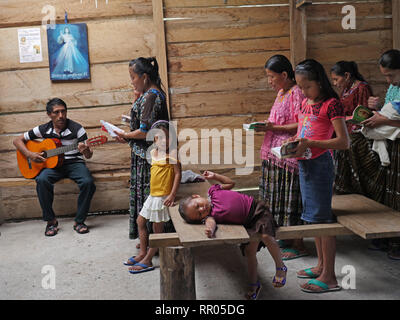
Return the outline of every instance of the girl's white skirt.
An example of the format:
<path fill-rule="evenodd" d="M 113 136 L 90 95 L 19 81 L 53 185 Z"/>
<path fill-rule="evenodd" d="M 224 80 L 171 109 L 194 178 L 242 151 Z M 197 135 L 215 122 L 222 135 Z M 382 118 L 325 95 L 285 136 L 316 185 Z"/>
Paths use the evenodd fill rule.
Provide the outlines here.
<path fill-rule="evenodd" d="M 151 222 L 166 222 L 170 220 L 169 211 L 168 212 L 168 207 L 164 205 L 164 200 L 168 197 L 166 196 L 162 196 L 158 197 L 149 195 L 147 199 L 143 205 L 142 209 L 139 214 Z"/>

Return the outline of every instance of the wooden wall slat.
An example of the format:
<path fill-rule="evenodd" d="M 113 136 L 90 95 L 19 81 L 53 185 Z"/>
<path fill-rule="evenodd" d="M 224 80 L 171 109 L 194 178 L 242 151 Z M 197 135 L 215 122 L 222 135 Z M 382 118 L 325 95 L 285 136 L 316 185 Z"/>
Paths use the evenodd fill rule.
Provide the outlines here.
<path fill-rule="evenodd" d="M 95 6 L 95 1 L 91 0 L 82 0 L 82 5 L 80 0 L 17 0 L 2 0 L 0 14 L 0 28 L 14 26 L 41 25 L 43 19 L 47 13 L 42 13 L 42 8 L 48 5 L 54 6 L 55 10 L 57 23 L 64 23 L 64 9 L 68 14 L 69 22 L 72 23 L 78 21 L 86 21 L 92 19 L 108 19 L 113 17 L 152 16 L 152 9 L 151 0 L 110 0 L 107 5 L 105 0 L 98 0 L 98 7 Z"/>
<path fill-rule="evenodd" d="M 238 89 L 266 89 L 268 86 L 267 78 L 263 66 L 262 67 L 236 70 L 213 71 L 207 72 L 170 73 L 169 76 L 170 91 L 174 94 L 197 92 L 207 92 L 226 91 Z M 269 57 L 267 55 L 265 62 Z"/>
<path fill-rule="evenodd" d="M 193 20 L 197 23 L 223 22 L 230 23 L 234 22 L 237 23 L 245 22 L 255 24 L 255 23 L 276 21 L 281 20 L 288 20 L 289 11 L 287 6 L 275 7 L 272 10 L 271 7 L 222 7 L 220 8 L 216 7 L 186 8 L 170 9 L 166 10 L 165 18 L 170 19 L 175 18 L 186 19 L 176 21 L 175 24 L 183 24 L 187 23 L 187 18 Z"/>
<path fill-rule="evenodd" d="M 166 37 L 168 43 L 175 42 L 186 42 L 209 41 L 218 40 L 241 39 L 246 39 L 268 37 L 272 37 L 289 36 L 289 30 L 288 19 L 287 21 L 283 21 L 267 23 L 253 24 L 250 25 L 246 23 L 239 24 L 213 23 L 207 24 L 201 23 L 197 24 L 192 22 L 184 25 L 175 21 L 166 21 Z"/>
<path fill-rule="evenodd" d="M 185 57 L 194 55 L 211 54 L 229 53 L 252 52 L 263 52 L 267 51 L 290 50 L 289 37 L 279 37 L 277 38 L 268 38 L 236 40 L 200 42 L 182 43 L 178 43 L 168 44 L 167 50 L 169 58 L 176 57 Z"/>
<path fill-rule="evenodd" d="M 221 0 L 200 0 L 202 1 L 194 0 L 188 0 L 184 1 L 178 0 L 164 0 L 164 6 L 168 9 L 173 8 L 202 7 L 228 6 L 254 5 L 270 5 L 272 4 L 287 5 L 287 0 L 225 0 L 227 1 Z"/>
<path fill-rule="evenodd" d="M 185 117 L 199 117 L 203 116 L 237 114 L 258 113 L 262 113 L 266 114 L 270 109 L 273 104 L 276 97 L 276 93 L 272 91 L 267 91 L 263 90 L 253 91 L 239 91 L 217 92 L 212 94 L 212 99 L 210 99 L 210 93 L 175 94 L 171 102 L 172 115 L 174 119 Z"/>
<path fill-rule="evenodd" d="M 270 52 L 254 53 L 243 53 L 224 55 L 213 55 L 193 57 L 172 57 L 168 59 L 168 64 L 170 72 L 183 72 L 204 71 L 208 71 L 228 69 L 253 68 L 259 67 L 262 68 L 266 61 L 266 56 L 271 56 L 277 54 L 289 55 L 287 51 L 268 51 Z"/>

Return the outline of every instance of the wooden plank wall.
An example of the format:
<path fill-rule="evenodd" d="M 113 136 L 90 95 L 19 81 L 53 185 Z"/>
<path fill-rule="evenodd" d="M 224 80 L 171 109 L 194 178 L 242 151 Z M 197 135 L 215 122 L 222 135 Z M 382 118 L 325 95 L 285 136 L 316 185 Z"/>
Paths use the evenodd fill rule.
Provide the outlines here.
<path fill-rule="evenodd" d="M 49 121 L 45 111 L 45 105 L 49 98 L 56 97 L 62 98 L 68 104 L 68 117 L 77 120 L 87 129 L 89 137 L 105 133 L 100 130 L 100 119 L 106 120 L 117 125 L 121 124 L 121 114 L 129 114 L 132 92 L 128 70 L 128 60 L 141 56 L 155 56 L 155 39 L 153 21 L 152 0 L 109 0 L 107 5 L 105 0 L 98 0 L 97 9 L 93 0 L 46 1 L 42 0 L 5 0 L 0 3 L 0 140 L 1 165 L 0 178 L 20 177 L 16 162 L 15 150 L 12 141 L 15 136 L 39 124 Z M 24 27 L 40 27 L 44 16 L 42 8 L 49 4 L 55 7 L 57 23 L 64 23 L 64 9 L 68 12 L 69 23 L 86 22 L 88 29 L 89 54 L 91 74 L 91 80 L 86 82 L 74 82 L 54 83 L 50 82 L 49 73 L 46 30 L 41 30 L 43 62 L 20 64 L 19 60 L 17 30 Z M 15 218 L 41 216 L 34 187 L 13 187 L 2 191 L 5 218 Z M 128 169 L 130 164 L 130 148 L 126 145 L 110 143 L 96 149 L 93 158 L 86 162 L 92 172 L 118 172 Z M 122 182 L 107 183 L 102 181 L 98 186 L 91 210 L 128 209 L 128 195 L 127 184 Z M 73 186 L 60 185 L 56 187 L 56 213 L 75 213 L 74 205 L 78 190 Z"/>
<path fill-rule="evenodd" d="M 338 61 L 343 60 L 348 60 L 357 62 L 361 73 L 371 85 L 375 95 L 384 96 L 388 86 L 385 81 L 379 70 L 378 59 L 383 52 L 392 48 L 393 35 L 392 26 L 392 0 L 375 0 L 339 1 L 319 0 L 313 1 L 312 5 L 306 6 L 308 38 L 307 45 L 307 57 L 316 59 L 322 63 L 327 71 Z M 356 29 L 343 30 L 341 21 L 346 14 L 342 14 L 342 8 L 346 5 L 350 5 L 354 6 L 356 15 Z"/>
<path fill-rule="evenodd" d="M 201 129 L 228 129 L 233 133 L 233 129 L 241 129 L 243 123 L 265 119 L 268 112 L 275 98 L 275 93 L 267 87 L 264 65 L 268 58 L 276 53 L 280 53 L 290 57 L 289 46 L 289 9 L 287 0 L 227 0 L 188 1 L 164 0 L 165 25 L 167 48 L 168 72 L 172 118 L 178 122 L 179 131 L 186 128 L 194 129 L 199 136 L 198 144 L 200 148 Z M 257 186 L 260 164 L 259 148 L 264 135 L 256 134 L 254 141 L 255 146 L 252 163 L 246 165 L 255 167 L 252 174 L 234 178 L 240 186 Z M 204 152 L 200 149 L 197 165 L 193 164 L 192 168 L 201 169 L 211 168 L 232 176 L 236 175 L 232 168 L 245 166 L 238 163 L 222 165 L 209 165 L 199 159 Z M 210 157 L 219 151 L 210 149 Z M 221 141 L 221 158 L 223 156 Z M 227 142 L 233 146 L 232 140 Z"/>

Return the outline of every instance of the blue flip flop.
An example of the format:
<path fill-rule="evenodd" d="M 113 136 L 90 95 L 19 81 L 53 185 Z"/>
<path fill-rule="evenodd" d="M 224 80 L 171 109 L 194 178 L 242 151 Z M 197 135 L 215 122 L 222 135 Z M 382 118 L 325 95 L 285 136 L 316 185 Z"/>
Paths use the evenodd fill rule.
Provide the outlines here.
<path fill-rule="evenodd" d="M 316 274 L 311 271 L 311 268 L 308 268 L 303 270 L 306 274 L 307 275 L 299 275 L 297 272 L 297 277 L 300 278 L 308 279 L 312 279 L 316 278 L 320 276 L 319 274 Z"/>
<path fill-rule="evenodd" d="M 123 264 L 127 266 L 132 266 L 138 263 L 139 262 L 134 259 L 135 257 L 136 256 L 132 256 L 132 257 L 128 259 L 128 262 L 130 262 L 130 263 L 124 262 Z"/>
<path fill-rule="evenodd" d="M 153 266 L 149 266 L 145 264 L 139 263 L 137 263 L 133 266 L 139 266 L 143 268 L 144 269 L 138 270 L 129 270 L 129 272 L 133 274 L 145 272 L 154 270 L 156 268 Z"/>
<path fill-rule="evenodd" d="M 341 286 L 337 285 L 337 286 L 331 288 L 325 283 L 315 279 L 312 279 L 308 281 L 307 284 L 311 284 L 319 287 L 323 290 L 318 290 L 306 289 L 301 287 L 301 290 L 308 293 L 323 293 L 327 292 L 338 291 L 342 289 Z"/>

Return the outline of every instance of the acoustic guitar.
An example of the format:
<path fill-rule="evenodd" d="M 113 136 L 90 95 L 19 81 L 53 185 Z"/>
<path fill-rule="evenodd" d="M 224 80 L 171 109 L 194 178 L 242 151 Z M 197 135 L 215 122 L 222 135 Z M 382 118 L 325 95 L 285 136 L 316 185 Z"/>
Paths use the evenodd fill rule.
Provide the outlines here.
<path fill-rule="evenodd" d="M 29 179 L 34 178 L 45 168 L 54 168 L 62 165 L 64 158 L 64 153 L 78 149 L 78 142 L 70 145 L 62 146 L 61 141 L 55 138 L 50 139 L 45 139 L 41 142 L 30 140 L 26 143 L 27 149 L 33 152 L 42 153 L 44 158 L 47 159 L 43 162 L 34 162 L 27 158 L 17 149 L 17 159 L 19 170 L 24 177 Z M 91 147 L 101 145 L 107 142 L 107 137 L 103 135 L 100 135 L 87 140 L 86 144 Z"/>

